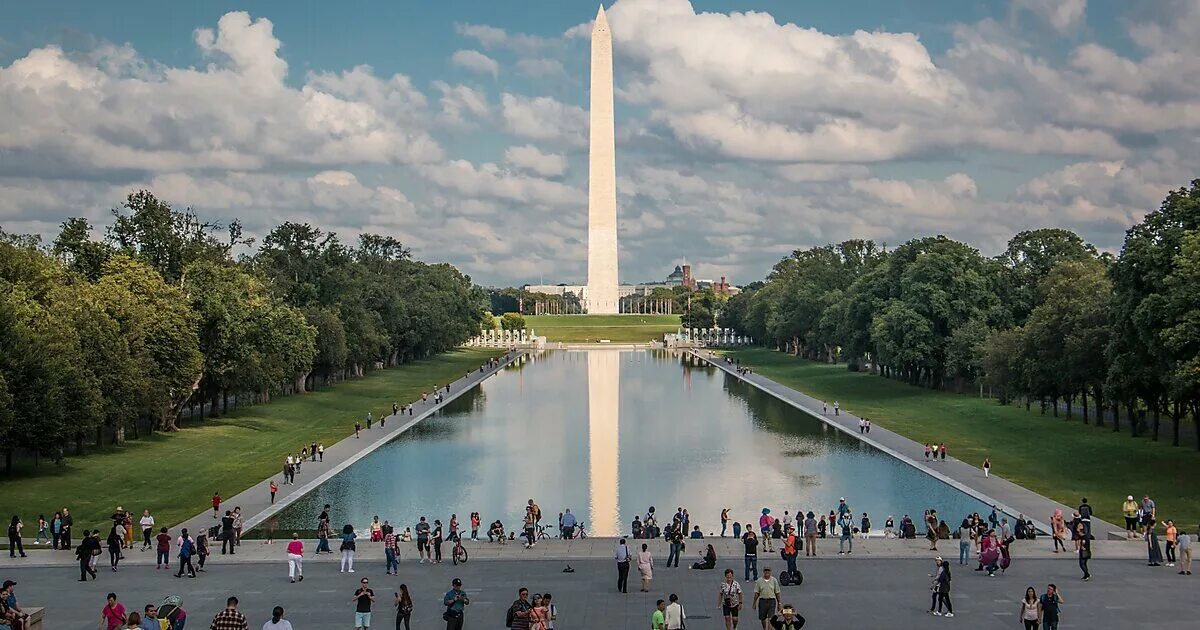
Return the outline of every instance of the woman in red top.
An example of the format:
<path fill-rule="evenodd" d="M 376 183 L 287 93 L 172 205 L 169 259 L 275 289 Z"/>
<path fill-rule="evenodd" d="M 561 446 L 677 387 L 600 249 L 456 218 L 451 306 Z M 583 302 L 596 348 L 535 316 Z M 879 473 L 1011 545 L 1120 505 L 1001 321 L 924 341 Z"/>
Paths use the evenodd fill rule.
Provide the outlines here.
<path fill-rule="evenodd" d="M 286 551 L 287 551 L 289 570 L 289 577 L 294 584 L 297 580 L 297 576 L 300 581 L 303 581 L 302 569 L 303 549 L 303 542 L 298 539 L 298 534 L 293 532 L 292 539 L 288 544 Z"/>
<path fill-rule="evenodd" d="M 480 516 L 478 512 L 472 512 L 470 517 L 471 531 L 471 540 L 478 540 L 478 531 L 481 521 Z"/>
<path fill-rule="evenodd" d="M 101 615 L 101 626 L 107 630 L 117 630 L 123 627 L 126 621 L 126 615 L 124 606 L 117 601 L 117 597 L 115 593 L 108 593 L 106 604 L 102 610 Z"/>

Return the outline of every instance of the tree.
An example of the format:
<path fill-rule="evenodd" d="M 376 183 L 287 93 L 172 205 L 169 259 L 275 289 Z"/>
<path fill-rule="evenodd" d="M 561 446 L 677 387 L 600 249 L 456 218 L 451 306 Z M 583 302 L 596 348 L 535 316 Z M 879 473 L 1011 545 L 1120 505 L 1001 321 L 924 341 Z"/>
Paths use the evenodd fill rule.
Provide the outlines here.
<path fill-rule="evenodd" d="M 220 228 L 219 224 L 201 221 L 190 209 L 182 212 L 176 211 L 148 191 L 141 190 L 130 194 L 120 208 L 113 208 L 114 223 L 108 230 L 108 240 L 122 253 L 140 260 L 159 273 L 168 283 L 177 285 L 182 282 L 184 271 L 189 264 L 198 260 L 221 261 L 228 259 L 229 253 L 234 246 L 252 242 L 241 238 L 242 230 L 239 222 L 233 221 L 228 228 L 229 240 L 222 244 L 214 235 Z"/>
<path fill-rule="evenodd" d="M 102 272 L 103 265 L 114 253 L 112 248 L 106 244 L 91 239 L 91 226 L 85 219 L 76 217 L 68 219 L 62 223 L 60 233 L 53 243 L 52 253 L 66 263 L 69 269 L 82 275 L 93 282 L 99 278 Z"/>
<path fill-rule="evenodd" d="M 681 316 L 681 325 L 685 328 L 708 329 L 713 328 L 714 324 L 714 317 L 712 311 L 701 304 L 696 304 L 687 312 Z"/>
<path fill-rule="evenodd" d="M 522 330 L 526 328 L 526 320 L 521 314 L 513 312 L 504 313 L 500 320 L 501 329 L 506 330 Z"/>

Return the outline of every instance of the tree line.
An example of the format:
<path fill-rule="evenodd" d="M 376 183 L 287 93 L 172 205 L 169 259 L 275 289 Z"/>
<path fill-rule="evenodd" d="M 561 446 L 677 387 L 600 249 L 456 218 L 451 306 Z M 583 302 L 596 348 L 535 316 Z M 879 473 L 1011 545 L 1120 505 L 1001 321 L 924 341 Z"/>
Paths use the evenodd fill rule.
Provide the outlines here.
<path fill-rule="evenodd" d="M 989 259 L 968 245 L 940 236 L 917 238 L 889 251 L 866 239 L 796 250 L 775 265 L 765 281 L 753 283 L 727 303 L 719 315 L 720 324 L 797 355 L 830 362 L 846 361 L 848 366 L 930 388 L 963 390 L 968 384 L 993 388 L 1004 405 L 1017 400 L 1055 410 L 1064 403 L 1069 417 L 1078 404 L 1084 421 L 1121 431 L 1122 409 L 1131 435 L 1149 434 L 1157 441 L 1163 419 L 1170 420 L 1172 444 L 1179 445 L 1179 421 L 1200 418 L 1200 178 L 1186 188 L 1170 191 L 1161 205 L 1128 230 L 1119 256 L 1102 253 L 1071 231 L 1059 229 L 1026 230 L 1012 237 L 1003 253 Z"/>
<path fill-rule="evenodd" d="M 183 408 L 207 403 L 210 416 L 227 409 L 229 397 L 264 402 L 275 395 L 304 392 L 324 384 L 450 349 L 478 333 L 487 315 L 487 295 L 453 266 L 414 261 L 409 250 L 392 237 L 364 233 L 353 247 L 311 225 L 286 222 L 271 230 L 255 249 L 236 220 L 224 227 L 200 220 L 191 210 L 177 211 L 147 191 L 137 191 L 113 212 L 113 224 L 97 239 L 86 219 L 69 218 L 51 244 L 45 246 L 37 236 L 0 233 L 0 445 L 10 470 L 15 449 L 60 461 L 67 448 L 81 454 L 85 441 L 123 440 L 127 429 L 176 430 Z M 237 249 L 254 252 L 234 257 Z"/>

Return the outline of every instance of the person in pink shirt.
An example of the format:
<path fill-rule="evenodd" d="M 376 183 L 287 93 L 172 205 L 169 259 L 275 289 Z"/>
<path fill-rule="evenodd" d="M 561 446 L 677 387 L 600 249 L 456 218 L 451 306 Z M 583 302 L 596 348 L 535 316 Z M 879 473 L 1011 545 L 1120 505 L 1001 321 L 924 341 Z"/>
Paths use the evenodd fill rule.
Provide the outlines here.
<path fill-rule="evenodd" d="M 298 539 L 298 534 L 294 532 L 292 535 L 292 540 L 288 543 L 286 551 L 287 551 L 289 571 L 289 578 L 293 584 L 298 580 L 303 582 L 302 565 L 303 555 L 304 549 L 303 542 Z"/>
<path fill-rule="evenodd" d="M 771 551 L 771 547 L 770 543 L 771 537 L 771 528 L 775 519 L 769 515 L 770 510 L 767 508 L 763 508 L 759 521 L 759 526 L 762 533 L 761 539 L 764 546 L 764 551 Z"/>
<path fill-rule="evenodd" d="M 124 606 L 117 601 L 117 594 L 108 592 L 106 604 L 102 610 L 101 615 L 101 626 L 108 630 L 117 630 L 123 627 L 126 622 L 126 615 Z"/>

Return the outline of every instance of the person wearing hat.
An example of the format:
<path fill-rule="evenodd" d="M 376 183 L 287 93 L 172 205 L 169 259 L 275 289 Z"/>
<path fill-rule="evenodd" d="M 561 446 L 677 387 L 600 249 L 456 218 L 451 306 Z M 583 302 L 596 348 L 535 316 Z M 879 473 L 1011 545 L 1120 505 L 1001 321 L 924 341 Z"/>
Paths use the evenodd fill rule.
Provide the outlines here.
<path fill-rule="evenodd" d="M 806 622 L 805 618 L 798 614 L 790 604 L 784 604 L 781 611 L 781 614 L 774 616 L 770 619 L 770 626 L 776 630 L 798 630 L 804 626 Z"/>
<path fill-rule="evenodd" d="M 772 576 L 771 567 L 765 567 L 762 571 L 762 577 L 755 582 L 752 605 L 758 612 L 758 616 L 763 630 L 767 630 L 768 622 L 776 613 L 778 600 L 781 594 L 778 580 Z"/>
<path fill-rule="evenodd" d="M 458 578 L 454 578 L 451 583 L 451 589 L 444 595 L 443 604 L 446 608 L 443 617 L 447 623 L 446 630 L 462 630 L 465 616 L 465 607 L 470 603 L 468 597 L 462 589 L 462 581 Z"/>
<path fill-rule="evenodd" d="M 1132 495 L 1128 495 L 1122 507 L 1123 515 L 1125 519 L 1126 539 L 1133 539 L 1137 537 L 1137 530 L 1139 506 Z"/>

